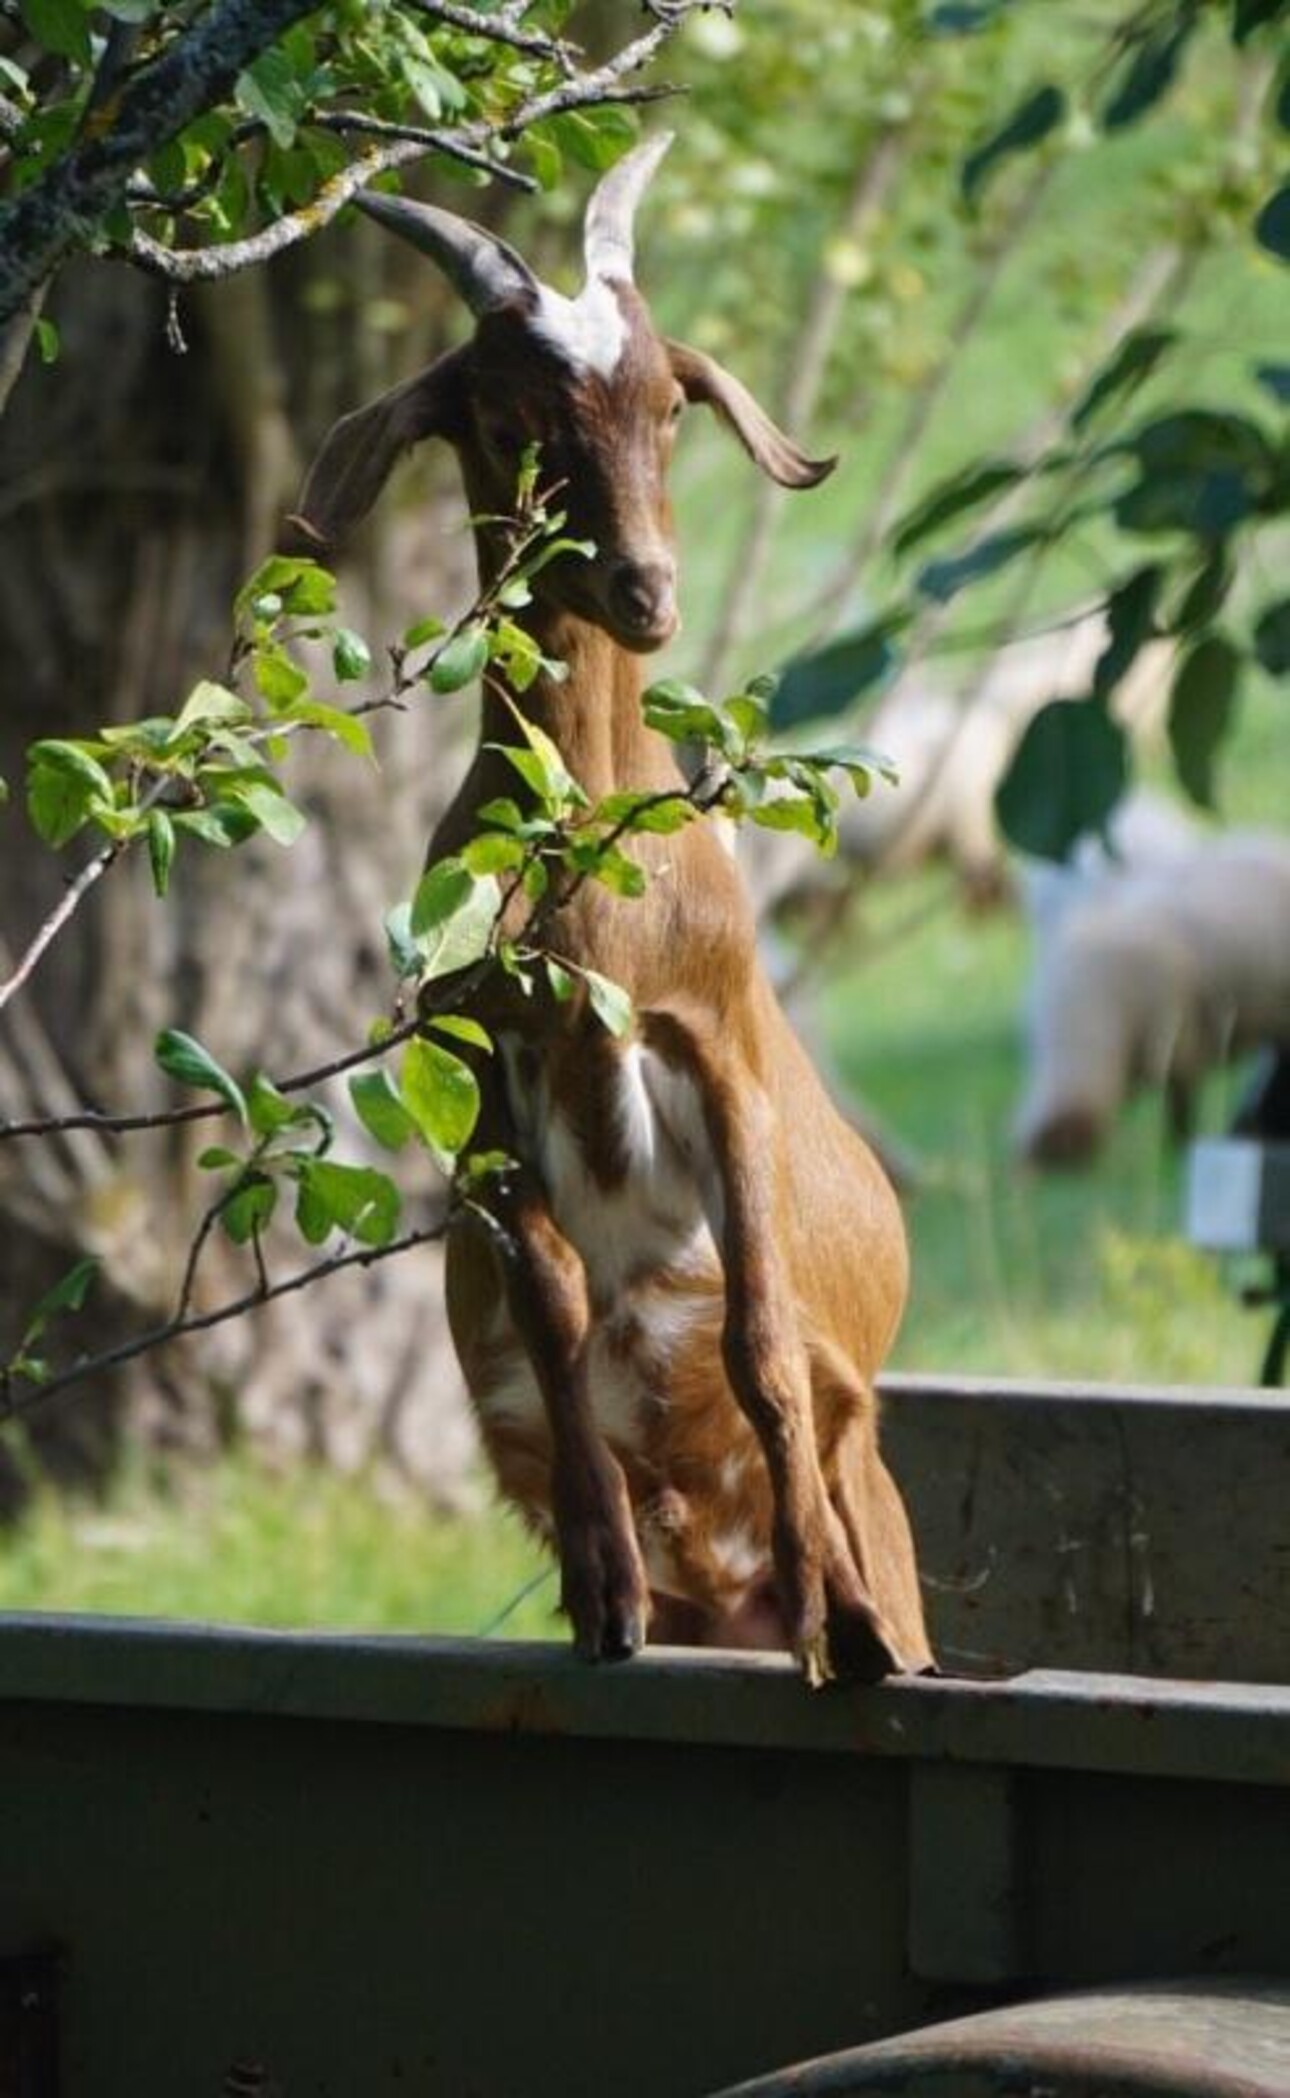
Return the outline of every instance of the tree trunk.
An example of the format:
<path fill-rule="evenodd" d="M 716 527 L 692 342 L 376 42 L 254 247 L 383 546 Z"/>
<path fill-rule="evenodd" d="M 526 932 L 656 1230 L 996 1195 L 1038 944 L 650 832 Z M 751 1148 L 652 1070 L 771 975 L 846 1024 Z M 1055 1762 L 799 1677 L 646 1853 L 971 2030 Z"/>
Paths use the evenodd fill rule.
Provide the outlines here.
<path fill-rule="evenodd" d="M 0 656 L 8 702 L 0 727 L 0 768 L 19 802 L 23 749 L 35 737 L 93 733 L 101 723 L 175 711 L 195 678 L 224 674 L 233 592 L 269 546 L 309 450 L 329 421 L 400 377 L 438 345 L 426 274 L 375 240 L 328 235 L 279 266 L 205 291 L 179 314 L 187 355 L 168 346 L 165 292 L 119 269 L 90 262 L 67 272 L 51 308 L 64 344 L 55 368 L 28 359 L 0 428 Z M 376 722 L 380 771 L 318 739 L 302 739 L 289 784 L 313 821 L 290 853 L 260 839 L 230 855 L 186 843 L 168 901 L 156 902 L 141 854 L 129 855 L 109 873 L 0 1022 L 0 1118 L 87 1105 L 134 1111 L 174 1099 L 150 1054 L 158 1027 L 187 1027 L 235 1070 L 261 1066 L 281 1076 L 359 1043 L 390 997 L 381 915 L 414 885 L 429 830 L 453 783 L 463 702 L 425 700 Z M 432 1248 L 303 1294 L 31 1412 L 28 1445 L 56 1472 L 99 1477 L 124 1431 L 166 1446 L 209 1450 L 236 1433 L 353 1467 L 382 1460 L 444 1498 L 460 1494 L 474 1448 L 442 1317 L 438 1254 Z M 103 1283 L 63 1343 L 70 1353 L 97 1348 L 174 1308 L 188 1245 L 211 1192 L 194 1163 L 210 1128 L 119 1138 L 32 1139 L 0 1146 L 0 1214 L 8 1253 L 0 1280 L 0 1359 L 4 1359 L 35 1295 L 82 1251 L 103 1256 Z M 450 462 L 414 511 L 390 505 L 341 581 L 345 620 L 379 647 L 416 617 L 458 606 L 469 591 L 469 550 Z M 37 843 L 16 805 L 6 811 L 0 940 L 14 955 L 55 902 L 82 843 L 56 856 Z M 203 1260 L 198 1305 L 247 1285 L 241 1254 L 213 1245 Z M 31 1466 L 11 1438 L 0 1456 L 0 1508 L 15 1504 Z M 443 1200 L 428 1166 L 404 1176 L 414 1211 Z M 334 1098 L 346 1157 L 365 1147 L 339 1087 Z M 362 325 L 367 311 L 393 323 L 420 305 L 426 316 L 390 337 Z M 275 1272 L 301 1263 L 289 1240 L 268 1250 Z"/>

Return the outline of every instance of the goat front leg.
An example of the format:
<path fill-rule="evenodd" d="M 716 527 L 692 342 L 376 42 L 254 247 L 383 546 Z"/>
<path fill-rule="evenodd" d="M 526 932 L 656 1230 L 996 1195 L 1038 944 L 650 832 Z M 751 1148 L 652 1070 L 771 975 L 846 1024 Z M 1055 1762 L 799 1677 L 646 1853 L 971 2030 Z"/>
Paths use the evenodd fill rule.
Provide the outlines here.
<path fill-rule="evenodd" d="M 561 1606 L 571 1621 L 578 1653 L 590 1660 L 625 1660 L 644 1646 L 650 1598 L 623 1470 L 597 1430 L 586 1371 L 590 1313 L 583 1261 L 553 1220 L 541 1185 L 525 1167 L 513 1169 L 487 1197 L 489 1236 L 501 1265 L 508 1308 L 535 1375 L 544 1404 L 551 1442 L 550 1494 L 561 1574 Z"/>
<path fill-rule="evenodd" d="M 789 1643 L 812 1687 L 837 1674 L 875 1681 L 906 1666 L 860 1569 L 823 1477 L 816 1436 L 810 1366 L 790 1276 L 780 1247 L 775 1215 L 776 1133 L 765 1095 L 736 1061 L 704 1031 L 668 1012 L 648 1015 L 646 1036 L 673 1069 L 687 1074 L 698 1088 L 715 1174 L 714 1226 L 724 1269 L 726 1304 L 722 1343 L 724 1367 L 735 1397 L 758 1436 L 769 1471 L 774 1509 L 772 1545 Z"/>

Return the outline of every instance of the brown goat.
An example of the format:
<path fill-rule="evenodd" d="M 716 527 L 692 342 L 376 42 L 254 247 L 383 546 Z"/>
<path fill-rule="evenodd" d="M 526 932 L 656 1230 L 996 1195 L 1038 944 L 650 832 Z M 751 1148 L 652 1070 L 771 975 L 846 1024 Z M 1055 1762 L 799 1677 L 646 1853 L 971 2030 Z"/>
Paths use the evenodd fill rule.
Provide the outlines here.
<path fill-rule="evenodd" d="M 520 1161 L 489 1197 L 499 1230 L 453 1232 L 446 1261 L 449 1322 L 502 1492 L 559 1551 L 563 1602 L 583 1654 L 625 1658 L 646 1640 L 791 1648 L 814 1683 L 835 1672 L 868 1678 L 930 1666 L 911 1537 L 901 1499 L 878 1451 L 873 1381 L 900 1319 L 908 1272 L 898 1204 L 870 1152 L 834 1111 L 759 968 L 751 910 L 729 853 L 707 824 L 632 845 L 651 876 L 646 896 L 625 902 L 588 883 L 550 919 L 550 949 L 625 986 L 636 1014 L 630 1040 L 613 1039 L 582 1001 L 523 1000 L 501 982 L 474 1005 L 499 1047 L 485 1070 L 479 1139 Z M 788 487 L 810 487 L 831 469 L 805 459 L 738 382 L 702 352 L 660 338 L 632 281 L 633 213 L 667 139 L 631 152 L 596 189 L 586 221 L 587 285 L 575 301 L 552 291 L 496 236 L 438 209 L 371 195 L 364 208 L 444 267 L 478 318 L 473 339 L 331 431 L 305 485 L 300 517 L 315 544 L 333 545 L 367 510 L 407 446 L 435 435 L 456 447 L 473 515 L 506 513 L 523 448 L 538 443 L 544 474 L 564 484 L 570 531 L 595 542 L 594 558 L 553 561 L 519 619 L 568 677 L 534 683 L 521 702 L 590 795 L 679 785 L 672 745 L 642 721 L 642 658 L 676 631 L 676 577 L 666 479 L 677 423 L 687 401 L 710 405 L 763 470 Z M 434 861 L 475 835 L 477 808 L 516 785 L 496 745 L 514 740 L 514 719 L 496 670 L 488 672 L 474 764 L 429 849 Z M 495 574 L 499 547 L 487 524 L 476 529 L 481 572 Z"/>

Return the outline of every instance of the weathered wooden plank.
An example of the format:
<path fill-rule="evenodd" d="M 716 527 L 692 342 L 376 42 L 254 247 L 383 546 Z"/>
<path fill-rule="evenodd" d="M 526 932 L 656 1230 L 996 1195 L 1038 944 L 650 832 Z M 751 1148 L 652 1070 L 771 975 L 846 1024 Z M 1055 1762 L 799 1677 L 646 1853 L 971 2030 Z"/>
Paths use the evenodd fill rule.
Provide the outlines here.
<path fill-rule="evenodd" d="M 947 1665 L 981 1671 L 1047 1667 L 1271 1683 L 1290 1680 L 1290 1526 L 1285 1493 L 1290 1471 L 1290 1399 L 1251 1391 L 1205 1392 L 892 1377 L 885 1385 L 884 1442 L 909 1503 L 919 1547 L 936 1647 Z"/>

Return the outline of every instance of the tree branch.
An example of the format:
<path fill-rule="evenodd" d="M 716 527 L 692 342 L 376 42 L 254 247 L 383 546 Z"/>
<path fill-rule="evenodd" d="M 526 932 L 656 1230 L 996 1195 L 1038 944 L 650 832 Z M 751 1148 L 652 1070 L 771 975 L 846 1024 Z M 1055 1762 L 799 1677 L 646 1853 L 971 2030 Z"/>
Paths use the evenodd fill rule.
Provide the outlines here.
<path fill-rule="evenodd" d="M 13 1372 L 0 1369 L 0 1424 L 26 1414 L 32 1407 L 92 1375 L 103 1374 L 172 1341 L 256 1311 L 267 1303 L 315 1284 L 349 1267 L 366 1267 L 442 1238 L 448 1225 L 444 1222 L 409 1232 L 383 1246 L 366 1247 L 333 1256 L 266 1288 L 260 1287 L 205 1313 L 171 1319 L 106 1352 L 85 1358 L 61 1372 L 22 1391 L 15 1391 Z"/>
<path fill-rule="evenodd" d="M 294 23 L 312 11 L 316 0 L 214 0 L 191 27 L 133 76 L 107 111 L 29 188 L 0 207 L 0 324 L 12 318 L 125 194 L 128 181 L 139 165 L 180 133 L 193 118 L 229 93 L 242 70 Z"/>

